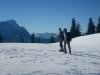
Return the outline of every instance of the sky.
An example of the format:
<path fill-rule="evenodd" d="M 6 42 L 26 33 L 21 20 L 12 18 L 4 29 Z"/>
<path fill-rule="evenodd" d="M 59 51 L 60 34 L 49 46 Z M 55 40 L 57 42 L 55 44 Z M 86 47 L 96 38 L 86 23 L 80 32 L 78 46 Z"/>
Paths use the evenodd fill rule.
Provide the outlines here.
<path fill-rule="evenodd" d="M 91 16 L 92 17 L 95 24 L 97 24 L 98 20 L 98 18 L 100 15 L 100 0 L 0 0 L 0 21 L 11 20 L 16 20 L 16 21 L 20 26 L 24 26 L 29 32 L 29 33 L 33 33 L 33 32 L 37 33 L 52 32 L 58 32 L 58 29 L 59 27 L 64 28 L 66 27 L 69 31 L 71 24 L 72 18 L 74 18 L 76 19 L 76 23 L 78 23 L 79 22 L 81 26 L 82 31 L 85 32 L 88 24 L 88 20 Z"/>

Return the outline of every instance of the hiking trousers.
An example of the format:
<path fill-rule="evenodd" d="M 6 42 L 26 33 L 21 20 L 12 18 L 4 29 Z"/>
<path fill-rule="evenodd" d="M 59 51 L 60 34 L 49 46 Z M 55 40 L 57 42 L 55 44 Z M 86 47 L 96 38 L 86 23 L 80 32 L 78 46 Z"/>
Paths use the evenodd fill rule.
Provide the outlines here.
<path fill-rule="evenodd" d="M 61 37 L 59 45 L 60 46 L 60 50 L 63 50 L 63 39 Z"/>
<path fill-rule="evenodd" d="M 67 53 L 66 44 L 67 43 L 70 55 L 71 53 L 70 41 L 68 41 L 64 40 L 64 52 Z"/>

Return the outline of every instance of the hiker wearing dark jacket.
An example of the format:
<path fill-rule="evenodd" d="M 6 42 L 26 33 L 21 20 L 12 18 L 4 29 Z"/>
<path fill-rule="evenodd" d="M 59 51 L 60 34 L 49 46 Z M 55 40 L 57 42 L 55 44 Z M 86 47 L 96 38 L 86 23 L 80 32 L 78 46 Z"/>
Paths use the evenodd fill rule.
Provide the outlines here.
<path fill-rule="evenodd" d="M 59 28 L 59 40 L 60 44 L 59 42 L 60 50 L 58 51 L 64 51 L 63 46 L 64 36 L 63 32 L 61 28 Z"/>
<path fill-rule="evenodd" d="M 71 53 L 71 47 L 70 47 L 71 35 L 68 31 L 67 33 L 67 29 L 65 27 L 63 32 L 64 34 L 64 52 L 67 53 L 66 47 L 66 43 L 67 43 L 70 55 Z"/>

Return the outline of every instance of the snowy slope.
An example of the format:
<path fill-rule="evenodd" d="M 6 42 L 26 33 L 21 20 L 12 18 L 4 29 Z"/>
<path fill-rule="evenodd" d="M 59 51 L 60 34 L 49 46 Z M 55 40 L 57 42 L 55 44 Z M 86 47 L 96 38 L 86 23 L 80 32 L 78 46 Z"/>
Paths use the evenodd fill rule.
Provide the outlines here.
<path fill-rule="evenodd" d="M 0 75 L 100 75 L 100 34 L 93 34 L 88 36 L 80 37 L 73 39 L 71 43 L 72 51 L 72 55 L 61 53 L 63 52 L 58 52 L 59 48 L 59 43 L 51 44 L 42 44 L 20 43 L 1 43 L 0 46 Z"/>

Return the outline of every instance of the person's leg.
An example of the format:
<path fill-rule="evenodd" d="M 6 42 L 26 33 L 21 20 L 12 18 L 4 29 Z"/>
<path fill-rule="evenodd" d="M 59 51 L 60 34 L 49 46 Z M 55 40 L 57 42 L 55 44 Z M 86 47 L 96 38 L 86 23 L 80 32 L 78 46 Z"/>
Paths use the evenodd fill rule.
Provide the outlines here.
<path fill-rule="evenodd" d="M 71 54 L 71 52 L 70 41 L 66 44 L 68 44 L 69 53 Z"/>
<path fill-rule="evenodd" d="M 60 45 L 59 43 L 60 47 L 60 51 L 63 51 L 63 46 L 62 42 L 63 42 L 61 38 L 60 40 Z"/>
<path fill-rule="evenodd" d="M 66 46 L 66 41 L 64 41 L 64 52 L 67 53 Z"/>

